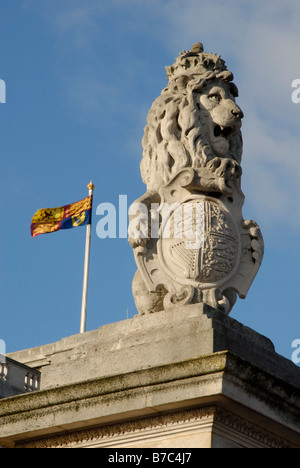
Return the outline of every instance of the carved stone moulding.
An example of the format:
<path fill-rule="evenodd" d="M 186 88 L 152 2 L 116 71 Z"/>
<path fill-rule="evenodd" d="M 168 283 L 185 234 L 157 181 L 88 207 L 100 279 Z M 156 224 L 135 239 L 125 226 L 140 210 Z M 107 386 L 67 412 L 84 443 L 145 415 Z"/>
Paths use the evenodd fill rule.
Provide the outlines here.
<path fill-rule="evenodd" d="M 227 447 L 235 448 L 239 447 L 250 448 L 297 448 L 294 444 L 278 436 L 264 428 L 225 410 L 211 406 L 155 416 L 117 424 L 91 428 L 32 441 L 21 441 L 17 443 L 16 448 L 96 448 L 161 447 L 161 442 L 171 439 L 182 444 L 182 436 L 187 444 L 186 447 L 218 448 Z M 205 437 L 206 433 L 210 437 Z"/>

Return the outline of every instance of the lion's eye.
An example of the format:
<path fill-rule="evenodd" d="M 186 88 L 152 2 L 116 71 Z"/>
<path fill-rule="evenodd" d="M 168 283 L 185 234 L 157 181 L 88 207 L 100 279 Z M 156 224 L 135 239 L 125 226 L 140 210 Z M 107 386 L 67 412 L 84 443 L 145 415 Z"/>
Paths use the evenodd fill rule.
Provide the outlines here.
<path fill-rule="evenodd" d="M 216 93 L 208 95 L 208 98 L 213 101 L 218 102 L 220 102 L 221 98 L 220 94 L 217 94 Z"/>

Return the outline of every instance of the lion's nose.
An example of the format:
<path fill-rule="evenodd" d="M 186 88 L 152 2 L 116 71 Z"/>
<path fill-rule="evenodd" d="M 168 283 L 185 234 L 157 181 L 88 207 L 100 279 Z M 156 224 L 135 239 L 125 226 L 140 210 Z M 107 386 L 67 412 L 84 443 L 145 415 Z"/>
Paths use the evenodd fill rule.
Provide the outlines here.
<path fill-rule="evenodd" d="M 231 112 L 236 118 L 241 119 L 244 117 L 244 114 L 242 110 L 238 107 L 235 107 L 237 108 L 231 110 Z"/>

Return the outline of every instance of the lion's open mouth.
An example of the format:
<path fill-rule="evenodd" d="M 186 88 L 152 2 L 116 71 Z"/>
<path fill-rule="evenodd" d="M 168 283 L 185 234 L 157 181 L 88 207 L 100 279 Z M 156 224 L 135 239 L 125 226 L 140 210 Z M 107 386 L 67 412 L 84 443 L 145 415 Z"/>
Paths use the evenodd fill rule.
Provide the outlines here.
<path fill-rule="evenodd" d="M 214 130 L 214 135 L 215 137 L 219 137 L 221 136 L 227 139 L 228 140 L 230 136 L 234 133 L 234 131 L 232 127 L 222 127 L 218 125 L 215 125 Z"/>

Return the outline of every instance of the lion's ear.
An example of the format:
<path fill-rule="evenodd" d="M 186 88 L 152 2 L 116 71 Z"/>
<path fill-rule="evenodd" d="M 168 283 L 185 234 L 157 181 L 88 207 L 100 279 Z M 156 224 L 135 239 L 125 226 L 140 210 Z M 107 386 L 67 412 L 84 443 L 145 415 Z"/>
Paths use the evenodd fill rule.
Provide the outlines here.
<path fill-rule="evenodd" d="M 216 78 L 220 78 L 227 82 L 229 82 L 233 80 L 234 78 L 233 74 L 229 70 L 225 70 L 223 71 L 222 71 L 216 75 Z"/>

